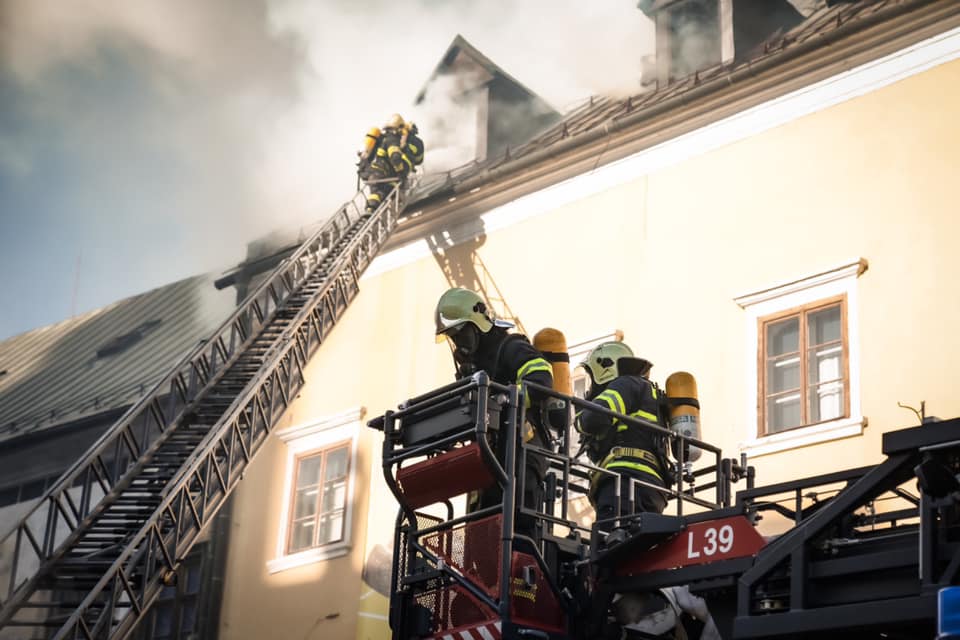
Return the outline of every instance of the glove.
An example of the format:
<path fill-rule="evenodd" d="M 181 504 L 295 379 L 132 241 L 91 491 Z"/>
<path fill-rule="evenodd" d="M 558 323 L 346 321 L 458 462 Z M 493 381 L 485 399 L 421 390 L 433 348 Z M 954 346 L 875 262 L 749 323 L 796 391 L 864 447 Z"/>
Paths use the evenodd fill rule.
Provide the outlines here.
<path fill-rule="evenodd" d="M 598 465 L 606 456 L 612 446 L 611 437 L 612 432 L 608 432 L 599 436 L 594 436 L 585 434 L 581 434 L 581 443 L 586 445 L 585 451 L 588 458 L 593 464 Z"/>
<path fill-rule="evenodd" d="M 554 430 L 562 433 L 565 429 L 569 419 L 569 413 L 567 405 L 561 400 L 556 398 L 551 398 L 546 401 L 546 413 L 547 423 L 550 428 Z"/>

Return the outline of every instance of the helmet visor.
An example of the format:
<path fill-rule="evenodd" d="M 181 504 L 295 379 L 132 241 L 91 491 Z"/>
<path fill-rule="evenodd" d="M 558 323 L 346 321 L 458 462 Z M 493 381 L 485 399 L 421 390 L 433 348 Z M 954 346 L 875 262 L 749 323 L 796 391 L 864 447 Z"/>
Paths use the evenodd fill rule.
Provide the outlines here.
<path fill-rule="evenodd" d="M 440 316 L 436 335 L 436 343 L 441 343 L 448 339 L 452 340 L 453 336 L 460 332 L 464 326 L 469 322 L 462 319 L 448 321 L 447 319 Z"/>

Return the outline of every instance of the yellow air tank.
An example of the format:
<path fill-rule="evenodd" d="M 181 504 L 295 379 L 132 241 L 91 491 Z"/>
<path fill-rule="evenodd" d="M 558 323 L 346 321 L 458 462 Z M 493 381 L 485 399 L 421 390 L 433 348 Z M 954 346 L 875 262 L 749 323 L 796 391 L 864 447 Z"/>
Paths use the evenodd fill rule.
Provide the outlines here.
<path fill-rule="evenodd" d="M 382 133 L 380 129 L 376 127 L 372 127 L 367 133 L 364 139 L 363 155 L 366 156 L 372 151 Z"/>
<path fill-rule="evenodd" d="M 670 401 L 669 418 L 669 427 L 675 432 L 684 436 L 701 439 L 699 426 L 700 418 L 699 403 L 697 397 L 697 388 L 696 381 L 693 375 L 687 372 L 675 372 L 666 379 L 666 394 Z M 699 448 L 690 446 L 683 459 L 687 462 L 696 462 L 703 453 Z M 678 452 L 674 451 L 675 458 Z"/>
<path fill-rule="evenodd" d="M 569 358 L 565 336 L 561 331 L 553 328 L 544 328 L 535 335 L 533 341 L 533 346 L 542 353 L 545 359 L 551 363 L 553 376 L 553 387 L 555 391 L 567 395 L 572 395 L 572 391 Z"/>

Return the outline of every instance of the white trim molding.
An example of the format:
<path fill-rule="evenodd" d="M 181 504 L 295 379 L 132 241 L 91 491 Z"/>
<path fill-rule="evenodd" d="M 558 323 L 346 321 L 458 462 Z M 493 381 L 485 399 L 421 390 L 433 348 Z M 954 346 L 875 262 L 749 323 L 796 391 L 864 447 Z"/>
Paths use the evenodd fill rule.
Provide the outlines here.
<path fill-rule="evenodd" d="M 960 28 L 955 28 L 908 47 L 750 108 L 588 172 L 560 182 L 489 210 L 481 215 L 482 226 L 475 220 L 450 228 L 444 227 L 444 233 L 452 246 L 475 238 L 481 231 L 488 234 L 658 171 L 855 98 L 872 92 L 960 57 Z M 372 278 L 389 271 L 431 256 L 432 250 L 424 238 L 379 255 L 371 262 L 361 279 Z"/>
<path fill-rule="evenodd" d="M 281 514 L 279 523 L 275 558 L 267 562 L 268 573 L 274 573 L 343 556 L 349 553 L 352 547 L 351 541 L 353 506 L 357 472 L 357 451 L 361 421 L 366 409 L 362 407 L 331 416 L 316 422 L 290 427 L 276 433 L 287 446 L 286 466 Z M 286 554 L 286 546 L 297 457 L 302 454 L 322 449 L 327 446 L 344 441 L 350 441 L 349 475 L 344 516 L 344 533 L 342 541 L 292 554 Z"/>
<path fill-rule="evenodd" d="M 856 261 L 802 279 L 774 285 L 759 291 L 739 296 L 733 299 L 740 307 L 745 309 L 760 303 L 784 297 L 789 294 L 796 293 L 832 282 L 862 275 L 867 269 L 869 265 L 866 259 L 861 258 Z"/>
<path fill-rule="evenodd" d="M 861 408 L 858 279 L 868 268 L 867 260 L 860 258 L 807 277 L 770 286 L 737 297 L 733 300 L 746 312 L 744 350 L 746 369 L 745 425 L 739 450 L 753 457 L 848 437 L 860 435 L 867 424 Z M 759 318 L 840 295 L 845 295 L 846 304 L 849 387 L 849 417 L 758 437 L 758 402 L 759 374 L 757 360 Z"/>

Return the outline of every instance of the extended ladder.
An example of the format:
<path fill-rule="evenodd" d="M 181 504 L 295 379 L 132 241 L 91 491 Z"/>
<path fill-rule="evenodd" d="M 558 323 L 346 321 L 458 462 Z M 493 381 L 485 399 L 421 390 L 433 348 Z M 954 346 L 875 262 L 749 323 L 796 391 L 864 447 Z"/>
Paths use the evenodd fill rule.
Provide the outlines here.
<path fill-rule="evenodd" d="M 304 383 L 304 367 L 358 292 L 358 279 L 393 231 L 402 207 L 400 189 L 395 187 L 374 215 L 365 215 L 363 194 L 359 192 L 260 285 L 215 333 L 186 357 L 114 425 L 76 462 L 1 541 L 2 563 L 10 566 L 10 583 L 0 586 L 0 638 L 125 638 L 174 574 L 203 527 L 213 518 L 272 429 Z"/>

